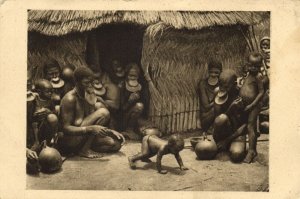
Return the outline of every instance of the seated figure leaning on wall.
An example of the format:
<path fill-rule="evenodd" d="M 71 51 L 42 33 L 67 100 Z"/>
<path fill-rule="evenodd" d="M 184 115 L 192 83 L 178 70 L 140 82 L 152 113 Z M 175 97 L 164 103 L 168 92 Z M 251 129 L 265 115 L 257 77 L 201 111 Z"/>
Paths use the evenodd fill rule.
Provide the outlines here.
<path fill-rule="evenodd" d="M 126 68 L 126 78 L 121 86 L 120 91 L 120 104 L 121 126 L 121 130 L 125 132 L 122 133 L 130 139 L 140 140 L 141 136 L 137 133 L 138 131 L 138 120 L 142 114 L 144 109 L 144 105 L 141 101 L 141 93 L 142 87 L 139 81 L 140 70 L 137 64 L 131 62 Z"/>
<path fill-rule="evenodd" d="M 222 71 L 222 63 L 221 63 L 217 61 L 210 61 L 208 64 L 208 77 L 202 80 L 199 85 L 200 111 L 200 115 L 201 125 L 204 132 L 207 132 L 210 126 L 212 125 L 215 118 L 214 107 L 214 100 L 216 92 L 216 88 L 218 87 L 219 83 L 219 76 Z"/>
<path fill-rule="evenodd" d="M 109 111 L 97 102 L 97 98 L 94 92 L 94 89 L 92 85 L 94 78 L 93 72 L 88 67 L 79 67 L 75 69 L 74 74 L 75 88 L 67 93 L 63 98 L 61 102 L 61 119 L 64 136 L 58 140 L 59 149 L 65 153 L 77 153 L 81 156 L 89 158 L 95 158 L 103 156 L 97 152 L 118 152 L 126 139 L 121 134 L 114 130 L 105 127 L 109 121 L 110 115 Z"/>

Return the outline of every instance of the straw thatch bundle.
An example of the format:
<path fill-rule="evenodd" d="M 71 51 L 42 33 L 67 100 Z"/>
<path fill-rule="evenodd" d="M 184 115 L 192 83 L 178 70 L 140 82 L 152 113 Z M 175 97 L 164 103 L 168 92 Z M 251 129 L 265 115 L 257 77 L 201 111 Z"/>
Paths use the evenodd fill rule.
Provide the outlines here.
<path fill-rule="evenodd" d="M 238 24 L 242 25 L 257 24 L 261 19 L 261 14 L 258 12 L 213 12 L 179 11 L 98 11 L 50 10 L 30 10 L 28 13 L 29 31 L 35 31 L 47 35 L 57 35 L 55 36 L 64 35 L 73 32 L 83 32 L 91 30 L 104 24 L 117 23 L 131 23 L 148 26 L 159 22 L 163 22 L 168 25 L 176 29 L 189 29 L 200 30 L 200 29 L 212 26 L 221 26 L 234 25 Z"/>
<path fill-rule="evenodd" d="M 202 79 L 207 75 L 207 62 L 211 59 L 217 59 L 223 62 L 223 69 L 232 68 L 238 71 L 242 60 L 246 51 L 246 43 L 241 31 L 243 28 L 236 26 L 229 28 L 216 27 L 199 31 L 174 30 L 165 24 L 160 23 L 148 27 L 144 36 L 144 43 L 142 59 L 142 65 L 144 70 L 148 70 L 151 75 L 154 86 L 151 91 L 150 116 L 155 123 L 165 132 L 180 132 L 199 128 L 200 123 L 197 117 L 199 114 L 199 102 L 198 83 Z"/>

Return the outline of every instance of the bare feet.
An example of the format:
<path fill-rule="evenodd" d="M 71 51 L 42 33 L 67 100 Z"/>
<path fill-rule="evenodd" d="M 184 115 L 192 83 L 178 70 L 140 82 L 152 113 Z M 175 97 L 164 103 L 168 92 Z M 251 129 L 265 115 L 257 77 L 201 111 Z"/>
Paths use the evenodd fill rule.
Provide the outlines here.
<path fill-rule="evenodd" d="M 218 142 L 217 145 L 218 151 L 224 151 L 228 148 L 229 142 L 226 138 L 225 140 Z"/>
<path fill-rule="evenodd" d="M 167 174 L 169 172 L 166 170 L 162 170 L 158 173 L 163 174 Z"/>
<path fill-rule="evenodd" d="M 128 157 L 129 165 L 131 169 L 136 169 L 136 165 L 134 161 L 132 161 L 132 157 Z"/>
<path fill-rule="evenodd" d="M 78 155 L 82 157 L 94 159 L 95 158 L 99 158 L 103 157 L 103 155 L 94 151 L 93 151 L 89 149 L 90 150 L 85 151 L 81 151 Z"/>
<path fill-rule="evenodd" d="M 250 164 L 257 155 L 257 152 L 249 150 L 244 160 L 242 161 L 245 163 L 246 163 Z"/>
<path fill-rule="evenodd" d="M 148 158 L 144 158 L 140 160 L 143 162 L 150 163 L 153 161 Z"/>

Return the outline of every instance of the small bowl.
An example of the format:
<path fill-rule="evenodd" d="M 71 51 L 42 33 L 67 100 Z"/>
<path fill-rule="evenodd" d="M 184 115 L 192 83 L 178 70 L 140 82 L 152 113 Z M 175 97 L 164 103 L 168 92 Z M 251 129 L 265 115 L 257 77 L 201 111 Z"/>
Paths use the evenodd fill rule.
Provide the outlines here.
<path fill-rule="evenodd" d="M 192 137 L 190 140 L 190 142 L 193 148 L 195 148 L 196 145 L 199 141 L 203 139 L 202 137 Z"/>

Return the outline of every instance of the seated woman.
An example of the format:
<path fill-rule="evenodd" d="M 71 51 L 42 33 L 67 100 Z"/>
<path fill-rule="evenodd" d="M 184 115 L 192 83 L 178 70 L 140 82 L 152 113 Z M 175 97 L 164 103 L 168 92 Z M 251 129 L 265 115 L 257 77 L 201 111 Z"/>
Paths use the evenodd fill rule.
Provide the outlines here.
<path fill-rule="evenodd" d="M 105 80 L 106 76 L 105 72 L 100 69 L 102 68 L 99 67 L 91 66 L 92 71 L 93 69 L 94 75 L 94 79 L 93 86 L 95 90 L 95 93 L 99 102 L 101 102 L 102 109 L 103 108 L 105 108 L 109 110 L 110 114 L 110 118 L 109 127 L 115 130 L 118 130 L 118 126 L 116 120 L 120 105 L 120 88 L 116 85 L 110 81 Z"/>
<path fill-rule="evenodd" d="M 114 152 L 119 151 L 125 140 L 121 134 L 111 129 L 105 127 L 109 121 L 110 115 L 109 111 L 97 102 L 97 98 L 94 92 L 94 89 L 92 84 L 94 79 L 93 73 L 88 67 L 79 67 L 75 69 L 74 74 L 75 88 L 67 93 L 63 98 L 61 102 L 61 119 L 64 136 L 58 140 L 58 143 L 60 150 L 66 153 L 77 153 L 81 156 L 89 158 L 94 158 L 101 157 L 103 156 L 96 152 Z"/>
<path fill-rule="evenodd" d="M 241 142 L 242 146 L 245 145 L 245 136 L 247 128 L 246 121 L 243 109 L 243 103 L 239 95 L 239 90 L 237 86 L 237 76 L 233 70 L 224 70 L 221 74 L 219 79 L 220 83 L 219 90 L 215 98 L 215 102 L 214 106 L 216 117 L 214 121 L 213 128 L 213 137 L 218 147 L 218 151 L 229 150 L 230 152 L 230 158 L 234 161 L 241 161 L 245 156 L 245 148 L 241 147 L 239 149 L 241 150 L 234 150 L 230 147 L 234 146 L 231 144 L 236 141 Z"/>
<path fill-rule="evenodd" d="M 144 109 L 144 105 L 141 101 L 141 95 L 142 87 L 138 80 L 140 74 L 140 70 L 137 64 L 133 63 L 132 63 L 127 66 L 126 77 L 125 81 L 122 84 L 120 90 L 120 113 L 122 124 L 121 130 L 125 131 L 124 133 L 128 138 L 137 140 L 141 139 L 137 132 L 137 127 L 138 127 L 137 123 L 138 119 L 141 115 Z"/>
<path fill-rule="evenodd" d="M 215 90 L 218 87 L 219 83 L 219 76 L 222 70 L 222 64 L 219 62 L 214 61 L 210 61 L 208 64 L 208 77 L 200 82 L 199 88 L 200 104 L 200 115 L 201 125 L 204 132 L 207 132 L 209 128 L 212 124 L 215 118 L 214 110 L 214 106 Z"/>
<path fill-rule="evenodd" d="M 73 89 L 74 85 L 72 79 L 72 74 L 75 67 L 71 65 L 62 69 L 58 62 L 55 60 L 50 60 L 44 65 L 43 70 L 44 78 L 48 80 L 51 84 L 53 88 L 53 91 L 52 98 L 55 104 L 55 108 L 58 113 L 60 109 L 59 105 L 62 98 L 66 93 L 72 89 Z"/>

